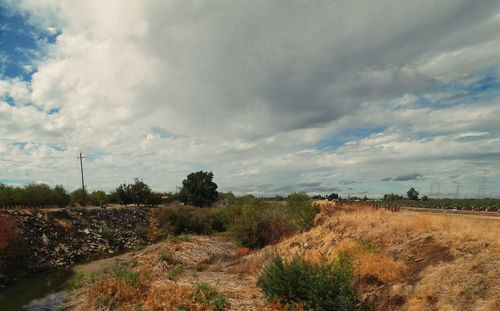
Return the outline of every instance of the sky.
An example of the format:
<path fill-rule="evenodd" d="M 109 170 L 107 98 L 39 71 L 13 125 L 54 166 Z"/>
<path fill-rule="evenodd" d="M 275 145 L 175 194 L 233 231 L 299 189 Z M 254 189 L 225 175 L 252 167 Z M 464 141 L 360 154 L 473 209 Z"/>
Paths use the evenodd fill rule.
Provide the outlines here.
<path fill-rule="evenodd" d="M 390 192 L 403 194 L 411 187 L 431 197 L 500 197 L 500 1 L 487 0 L 355 1 L 350 0 L 308 1 L 256 1 L 45 0 L 0 0 L 0 183 L 19 185 L 31 182 L 63 185 L 70 191 L 80 186 L 79 152 L 83 152 L 86 184 L 89 190 L 111 190 L 121 183 L 131 183 L 136 176 L 158 191 L 174 191 L 190 171 L 212 171 L 220 191 L 263 196 L 303 191 L 313 194 L 338 193 L 342 195 L 378 197 Z"/>

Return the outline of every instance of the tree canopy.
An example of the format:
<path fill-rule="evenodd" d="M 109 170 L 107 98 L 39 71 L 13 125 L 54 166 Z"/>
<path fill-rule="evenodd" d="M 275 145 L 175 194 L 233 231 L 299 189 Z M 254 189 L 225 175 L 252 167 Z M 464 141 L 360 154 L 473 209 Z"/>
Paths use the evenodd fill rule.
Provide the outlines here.
<path fill-rule="evenodd" d="M 179 194 L 179 199 L 186 204 L 202 207 L 210 206 L 217 201 L 218 195 L 217 188 L 217 184 L 212 181 L 214 174 L 210 172 L 199 171 L 189 174 L 185 180 L 182 181 L 183 185 L 181 190 Z"/>
<path fill-rule="evenodd" d="M 418 200 L 419 193 L 420 192 L 416 191 L 413 187 L 408 190 L 407 195 L 408 199 L 413 200 Z"/>

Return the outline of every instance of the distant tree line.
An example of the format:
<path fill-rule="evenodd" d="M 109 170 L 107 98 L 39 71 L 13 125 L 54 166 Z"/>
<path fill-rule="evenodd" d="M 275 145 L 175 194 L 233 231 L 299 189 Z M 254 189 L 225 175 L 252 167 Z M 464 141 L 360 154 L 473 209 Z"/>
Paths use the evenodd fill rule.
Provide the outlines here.
<path fill-rule="evenodd" d="M 38 184 L 32 183 L 22 186 L 13 186 L 0 184 L 0 208 L 9 208 L 22 207 L 27 208 L 64 207 L 78 204 L 82 206 L 87 204 L 104 207 L 108 204 L 134 205 L 157 206 L 162 202 L 162 194 L 157 192 L 152 191 L 150 187 L 141 180 L 136 178 L 132 184 L 123 184 L 118 186 L 115 190 L 108 193 L 100 190 L 89 193 L 85 190 L 85 202 L 84 199 L 84 193 L 81 188 L 77 189 L 70 193 L 61 185 L 58 185 L 53 188 L 46 184 Z"/>
<path fill-rule="evenodd" d="M 49 206 L 56 206 L 63 207 L 69 205 L 71 201 L 71 196 L 62 185 L 58 185 L 53 188 L 45 184 L 37 184 L 31 183 L 26 185 L 19 187 L 0 184 L 0 207 L 9 208 L 13 208 L 17 206 L 37 208 L 41 208 Z"/>
<path fill-rule="evenodd" d="M 404 196 L 392 193 L 388 193 L 390 194 L 385 194 L 383 198 L 384 201 L 396 201 L 405 199 Z M 415 200 L 415 201 L 419 199 L 419 192 L 415 189 L 412 186 L 407 192 L 407 199 L 411 200 Z M 427 200 L 427 197 L 425 196 L 421 199 Z"/>

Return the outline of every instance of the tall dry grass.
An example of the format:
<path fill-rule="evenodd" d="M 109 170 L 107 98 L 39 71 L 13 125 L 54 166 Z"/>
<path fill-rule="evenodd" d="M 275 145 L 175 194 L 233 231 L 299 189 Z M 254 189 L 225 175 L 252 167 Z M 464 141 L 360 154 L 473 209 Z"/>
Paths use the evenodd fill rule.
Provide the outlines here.
<path fill-rule="evenodd" d="M 240 264 L 243 270 L 258 272 L 273 254 L 278 254 L 288 259 L 296 253 L 311 261 L 332 260 L 340 251 L 347 251 L 354 259 L 354 272 L 361 295 L 376 309 L 447 310 L 499 310 L 500 292 L 500 219 L 464 216 L 460 215 L 443 215 L 402 212 L 396 213 L 385 210 L 377 210 L 367 206 L 344 206 L 327 207 L 317 218 L 317 226 L 305 233 L 288 238 L 276 245 L 267 247 L 260 251 L 246 257 Z M 375 289 L 382 284 L 385 290 Z"/>

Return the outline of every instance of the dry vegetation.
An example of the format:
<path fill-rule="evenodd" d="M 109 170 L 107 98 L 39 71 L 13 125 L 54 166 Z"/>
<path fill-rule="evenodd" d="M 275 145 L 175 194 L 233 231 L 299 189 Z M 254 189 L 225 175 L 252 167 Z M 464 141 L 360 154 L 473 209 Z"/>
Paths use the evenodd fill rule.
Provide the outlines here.
<path fill-rule="evenodd" d="M 257 277 L 262 268 L 275 253 L 289 259 L 297 254 L 302 255 L 306 260 L 316 262 L 333 260 L 342 251 L 353 257 L 355 285 L 363 306 L 378 310 L 500 310 L 500 219 L 475 218 L 402 212 L 396 213 L 384 210 L 375 210 L 367 206 L 339 206 L 323 203 L 321 213 L 317 215 L 314 228 L 306 232 L 289 237 L 277 244 L 255 251 L 238 247 L 231 241 L 214 237 L 192 237 L 188 240 L 168 241 L 153 245 L 140 252 L 128 255 L 128 269 L 138 274 L 137 278 L 132 276 L 133 286 L 127 283 L 127 278 L 106 275 L 90 283 L 75 294 L 75 310 L 106 310 L 112 301 L 114 310 L 134 310 L 140 306 L 148 310 L 174 310 L 178 306 L 183 306 L 185 310 L 214 310 L 214 306 L 197 288 L 198 284 L 208 283 L 227 299 L 229 310 L 282 310 L 286 308 L 278 304 L 267 304 L 256 286 Z"/>

